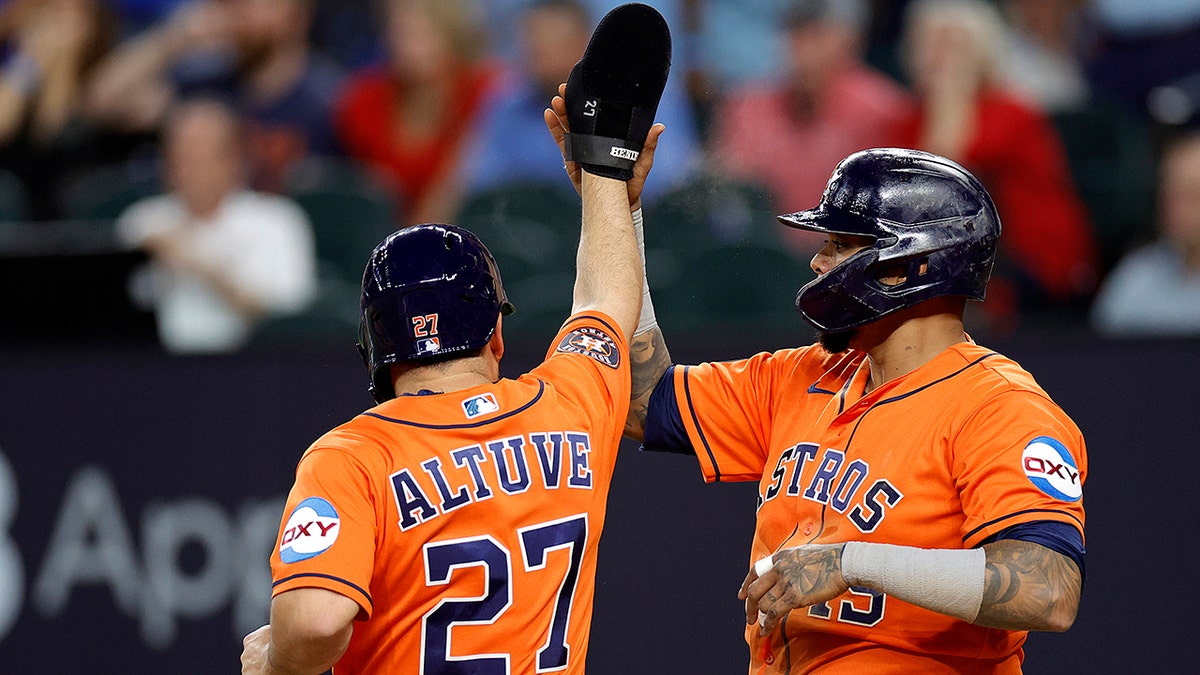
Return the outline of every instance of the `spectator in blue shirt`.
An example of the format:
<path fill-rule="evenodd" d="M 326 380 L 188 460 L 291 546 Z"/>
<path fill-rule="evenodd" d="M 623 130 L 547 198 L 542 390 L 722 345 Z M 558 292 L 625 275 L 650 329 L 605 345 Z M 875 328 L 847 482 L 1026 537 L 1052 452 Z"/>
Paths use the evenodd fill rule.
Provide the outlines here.
<path fill-rule="evenodd" d="M 469 192 L 479 192 L 509 182 L 534 182 L 562 184 L 562 159 L 547 144 L 543 111 L 585 49 L 596 21 L 585 4 L 576 0 L 538 0 L 529 4 L 520 20 L 520 61 L 507 73 L 504 83 L 480 118 L 484 122 L 472 151 L 467 186 Z M 655 195 L 686 180 L 690 176 L 698 151 L 698 142 L 692 113 L 678 79 L 673 77 L 657 111 L 656 119 L 665 125 L 672 142 L 662 146 L 655 156 L 655 181 L 647 186 L 646 201 L 652 201 Z"/>

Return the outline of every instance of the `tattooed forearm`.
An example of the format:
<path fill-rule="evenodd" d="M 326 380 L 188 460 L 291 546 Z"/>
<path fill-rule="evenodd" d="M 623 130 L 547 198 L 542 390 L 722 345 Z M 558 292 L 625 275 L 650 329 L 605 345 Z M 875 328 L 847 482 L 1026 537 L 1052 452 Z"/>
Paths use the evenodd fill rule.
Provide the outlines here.
<path fill-rule="evenodd" d="M 650 396 L 659 380 L 671 363 L 670 356 L 661 330 L 657 325 L 652 328 L 633 337 L 630 347 L 632 378 L 631 403 L 623 434 L 638 441 L 643 438 L 645 423 Z"/>
<path fill-rule="evenodd" d="M 1078 569 L 1070 559 L 1038 544 L 1014 540 L 1004 540 L 983 546 L 987 554 L 985 585 L 983 603 L 975 623 L 979 625 L 1012 630 L 1032 630 L 1065 631 L 1073 624 L 1079 601 L 1081 580 Z"/>

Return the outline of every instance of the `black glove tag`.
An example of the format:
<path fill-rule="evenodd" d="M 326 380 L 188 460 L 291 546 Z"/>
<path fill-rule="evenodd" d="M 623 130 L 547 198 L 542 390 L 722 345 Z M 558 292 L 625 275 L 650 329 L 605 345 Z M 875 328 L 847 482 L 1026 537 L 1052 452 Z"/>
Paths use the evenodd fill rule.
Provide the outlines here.
<path fill-rule="evenodd" d="M 570 131 L 565 138 L 566 158 L 580 163 L 583 169 L 595 174 L 627 181 L 632 177 L 632 168 L 643 147 L 669 75 L 671 55 L 671 40 L 669 28 L 660 13 L 648 5 L 632 3 L 613 8 L 600 22 L 591 38 L 583 57 L 573 69 L 568 79 L 565 98 Z"/>

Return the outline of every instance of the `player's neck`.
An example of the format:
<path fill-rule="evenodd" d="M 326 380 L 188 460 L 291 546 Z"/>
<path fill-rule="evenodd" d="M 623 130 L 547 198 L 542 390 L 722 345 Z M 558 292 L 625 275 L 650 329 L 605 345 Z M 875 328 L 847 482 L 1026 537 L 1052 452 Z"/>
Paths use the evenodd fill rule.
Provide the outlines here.
<path fill-rule="evenodd" d="M 481 355 L 433 365 L 416 367 L 394 374 L 394 384 L 397 394 L 415 394 L 422 391 L 430 391 L 440 393 L 458 391 L 486 384 L 493 383 L 499 379 L 498 363 Z"/>
<path fill-rule="evenodd" d="M 871 374 L 866 390 L 869 391 L 891 380 L 911 373 L 932 360 L 949 347 L 966 339 L 961 316 L 952 312 L 940 312 L 906 318 L 889 330 L 885 336 L 865 347 Z"/>

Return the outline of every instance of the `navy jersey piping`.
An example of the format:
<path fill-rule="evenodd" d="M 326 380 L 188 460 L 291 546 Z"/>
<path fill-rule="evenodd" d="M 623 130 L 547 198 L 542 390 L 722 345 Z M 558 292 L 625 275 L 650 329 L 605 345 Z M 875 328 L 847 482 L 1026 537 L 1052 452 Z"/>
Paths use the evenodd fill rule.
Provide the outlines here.
<path fill-rule="evenodd" d="M 961 538 L 965 542 L 979 532 L 984 529 L 1006 520 L 1012 518 L 1031 513 L 1051 513 L 1068 516 L 1079 525 L 1081 531 L 1083 528 L 1083 523 L 1074 515 L 1068 512 L 1054 509 L 1028 509 L 1005 515 L 982 524 L 973 529 Z"/>
<path fill-rule="evenodd" d="M 700 424 L 695 408 L 692 402 L 688 377 L 690 369 L 690 366 L 684 366 L 683 380 L 685 395 L 690 415 L 697 430 L 705 450 L 708 455 L 713 467 L 715 476 L 713 481 L 720 482 L 721 478 L 721 474 L 713 452 Z"/>
<path fill-rule="evenodd" d="M 422 423 L 388 417 L 372 412 L 366 412 L 362 414 L 387 422 L 426 429 L 439 429 L 443 430 L 456 429 L 475 428 L 503 420 L 520 413 L 537 403 L 544 393 L 545 381 L 538 380 L 539 389 L 536 395 L 528 402 L 520 407 L 490 419 L 473 422 L 458 424 L 442 425 Z"/>
<path fill-rule="evenodd" d="M 994 351 L 976 359 L 956 371 L 908 392 L 884 399 L 872 405 L 858 420 L 847 441 L 845 450 L 848 451 L 856 432 L 868 413 L 878 407 L 894 402 L 902 400 L 959 375 L 986 359 L 998 355 Z"/>
<path fill-rule="evenodd" d="M 352 588 L 360 593 L 365 597 L 373 609 L 373 600 L 368 592 L 357 585 L 342 578 L 332 575 L 320 573 L 299 573 L 280 579 L 279 581 L 273 582 L 272 587 L 274 587 L 294 579 L 307 577 L 311 577 L 327 579 L 341 583 Z"/>
<path fill-rule="evenodd" d="M 845 411 L 845 407 L 846 395 L 849 390 L 850 386 L 854 379 L 853 374 L 846 382 L 840 390 L 838 395 L 839 400 L 838 415 Z"/>
<path fill-rule="evenodd" d="M 587 314 L 582 314 L 572 318 L 563 324 L 563 328 L 570 325 L 575 322 L 585 319 L 591 319 L 601 324 L 611 332 L 616 335 L 622 335 L 622 333 L 616 329 L 603 319 L 595 315 Z"/>

